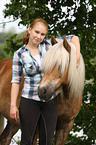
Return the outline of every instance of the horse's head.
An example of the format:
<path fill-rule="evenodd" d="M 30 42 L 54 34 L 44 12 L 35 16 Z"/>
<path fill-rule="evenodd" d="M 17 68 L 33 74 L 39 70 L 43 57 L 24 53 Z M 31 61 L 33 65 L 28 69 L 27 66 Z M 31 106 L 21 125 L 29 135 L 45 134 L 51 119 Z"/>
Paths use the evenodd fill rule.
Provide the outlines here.
<path fill-rule="evenodd" d="M 64 38 L 63 42 L 58 43 L 52 35 L 51 40 L 51 42 L 53 46 L 50 48 L 44 57 L 42 61 L 42 66 L 44 70 L 44 72 L 45 72 L 41 82 L 38 88 L 38 94 L 40 98 L 41 99 L 45 100 L 49 100 L 52 96 L 61 86 L 62 85 L 67 83 L 68 70 L 69 62 L 69 57 L 70 49 L 71 49 L 66 39 Z"/>

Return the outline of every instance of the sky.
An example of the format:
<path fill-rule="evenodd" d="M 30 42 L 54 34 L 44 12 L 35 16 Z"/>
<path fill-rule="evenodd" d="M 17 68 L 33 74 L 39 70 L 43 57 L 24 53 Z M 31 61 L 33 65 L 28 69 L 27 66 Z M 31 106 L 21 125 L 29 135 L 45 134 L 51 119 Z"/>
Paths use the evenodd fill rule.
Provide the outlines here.
<path fill-rule="evenodd" d="M 14 22 L 6 23 L 5 28 L 3 28 L 3 24 L 1 23 L 6 22 L 8 22 L 13 20 L 12 16 L 10 19 L 9 17 L 5 18 L 4 17 L 3 10 L 7 7 L 3 6 L 8 3 L 10 3 L 10 0 L 0 0 L 0 32 L 4 32 L 2 31 L 7 32 L 13 29 L 15 29 L 13 30 L 17 33 L 19 33 L 26 30 L 26 29 L 27 28 L 22 25 L 18 26 L 18 22 L 21 21 L 19 19 Z"/>

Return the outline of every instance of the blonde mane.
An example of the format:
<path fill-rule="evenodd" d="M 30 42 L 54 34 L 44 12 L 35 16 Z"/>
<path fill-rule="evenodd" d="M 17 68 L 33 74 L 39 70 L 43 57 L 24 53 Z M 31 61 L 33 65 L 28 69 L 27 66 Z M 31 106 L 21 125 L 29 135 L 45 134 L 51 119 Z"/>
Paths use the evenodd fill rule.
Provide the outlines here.
<path fill-rule="evenodd" d="M 52 46 L 47 52 L 43 58 L 42 63 L 42 67 L 44 71 L 51 72 L 55 65 L 57 68 L 60 67 L 61 73 L 61 75 L 65 73 L 63 72 L 67 69 L 69 62 L 69 54 L 66 50 L 66 48 L 65 50 L 62 42 L 58 43 Z"/>
<path fill-rule="evenodd" d="M 81 54 L 80 57 L 80 62 L 78 68 L 76 66 L 76 48 L 70 41 L 69 44 L 71 47 L 71 53 L 69 54 L 66 50 L 63 45 L 63 42 L 59 42 L 61 43 L 58 43 L 52 46 L 48 51 L 44 57 L 42 61 L 42 67 L 44 70 L 45 71 L 51 72 L 54 67 L 56 66 L 57 68 L 60 67 L 61 73 L 61 75 L 63 75 L 65 70 L 68 68 L 68 64 L 69 65 L 68 78 L 68 82 L 70 90 L 71 97 L 72 96 L 79 97 L 79 96 L 81 97 L 83 91 L 84 85 L 85 73 L 85 69 L 83 59 Z M 69 56 L 70 58 L 70 64 L 69 61 Z"/>
<path fill-rule="evenodd" d="M 82 55 L 80 53 L 80 60 L 79 65 L 80 66 L 76 67 L 76 49 L 75 45 L 70 42 L 71 43 L 69 43 L 71 47 L 70 60 L 68 75 L 68 80 L 70 88 L 70 94 L 73 96 L 74 93 L 74 97 L 81 97 L 84 87 L 85 73 L 85 67 Z"/>

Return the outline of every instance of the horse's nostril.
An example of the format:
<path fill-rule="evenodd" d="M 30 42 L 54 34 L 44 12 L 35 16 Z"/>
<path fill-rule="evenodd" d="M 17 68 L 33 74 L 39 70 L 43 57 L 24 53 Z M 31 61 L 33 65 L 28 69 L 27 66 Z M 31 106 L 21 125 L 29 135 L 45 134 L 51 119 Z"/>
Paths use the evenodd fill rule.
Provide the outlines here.
<path fill-rule="evenodd" d="M 43 93 L 46 94 L 46 88 L 44 88 Z"/>
<path fill-rule="evenodd" d="M 46 93 L 47 91 L 45 87 L 40 87 L 42 88 L 38 87 L 38 91 L 39 97 L 44 96 L 46 96 Z"/>

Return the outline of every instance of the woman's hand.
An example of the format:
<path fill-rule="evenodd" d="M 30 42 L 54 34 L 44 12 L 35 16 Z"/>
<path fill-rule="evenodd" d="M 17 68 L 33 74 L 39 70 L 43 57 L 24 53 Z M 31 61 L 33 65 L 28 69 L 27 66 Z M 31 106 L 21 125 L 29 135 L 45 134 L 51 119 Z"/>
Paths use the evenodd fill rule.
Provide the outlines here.
<path fill-rule="evenodd" d="M 10 116 L 11 118 L 16 120 L 16 122 L 18 118 L 19 120 L 19 111 L 16 105 L 18 95 L 19 91 L 19 88 L 20 84 L 16 83 L 12 83 L 11 92 L 11 98 L 10 111 Z"/>
<path fill-rule="evenodd" d="M 16 122 L 19 118 L 19 111 L 17 107 L 18 106 L 11 106 L 10 109 L 10 116 L 11 118 L 16 120 Z"/>
<path fill-rule="evenodd" d="M 78 67 L 79 66 L 80 58 L 80 46 L 79 37 L 77 36 L 73 36 L 71 40 L 71 42 L 75 45 L 76 49 L 76 66 Z"/>
<path fill-rule="evenodd" d="M 80 53 L 77 52 L 76 55 L 76 67 L 80 66 L 79 65 L 80 59 Z"/>

